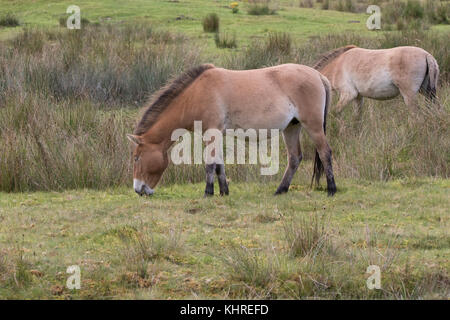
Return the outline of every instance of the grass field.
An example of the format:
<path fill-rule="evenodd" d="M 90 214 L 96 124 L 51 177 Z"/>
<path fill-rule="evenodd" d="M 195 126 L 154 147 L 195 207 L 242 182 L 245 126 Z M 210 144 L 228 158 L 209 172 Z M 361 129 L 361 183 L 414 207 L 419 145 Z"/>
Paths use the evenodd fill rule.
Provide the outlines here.
<path fill-rule="evenodd" d="M 203 184 L 175 185 L 161 188 L 152 199 L 137 197 L 132 190 L 123 188 L 101 191 L 78 190 L 61 192 L 16 194 L 0 194 L 0 241 L 2 248 L 0 296 L 4 298 L 165 298 L 397 298 L 448 298 L 450 281 L 448 275 L 450 247 L 448 212 L 450 205 L 449 180 L 400 180 L 388 183 L 373 183 L 364 181 L 338 180 L 340 194 L 329 199 L 324 192 L 310 190 L 304 186 L 306 181 L 294 185 L 290 193 L 281 197 L 272 196 L 277 184 L 230 184 L 231 196 L 202 199 Z M 318 224 L 316 241 L 306 247 L 309 251 L 301 253 L 290 250 L 300 244 L 292 240 L 292 229 L 312 228 Z M 367 290 L 365 269 L 373 263 L 382 268 L 382 290 Z M 69 275 L 64 272 L 71 265 L 80 265 L 82 284 L 80 290 L 68 290 L 64 285 Z"/>
<path fill-rule="evenodd" d="M 319 9 L 323 2 L 315 3 L 315 8 L 301 8 L 298 1 L 278 0 L 276 15 L 247 15 L 248 2 L 239 1 L 239 13 L 232 14 L 229 1 L 215 0 L 87 1 L 0 0 L 0 19 L 6 11 L 19 18 L 19 27 L 0 27 L 0 299 L 64 299 L 201 298 L 248 299 L 450 299 L 450 86 L 450 58 L 447 47 L 450 24 L 431 24 L 411 30 L 371 32 L 365 28 L 366 14 Z M 204 199 L 204 166 L 170 166 L 153 198 L 139 197 L 132 191 L 131 148 L 124 134 L 132 132 L 145 99 L 169 79 L 195 64 L 210 63 L 233 69 L 249 69 L 290 62 L 311 65 L 323 52 L 351 43 L 370 48 L 386 48 L 401 45 L 419 45 L 433 54 L 440 64 L 441 78 L 438 93 L 443 109 L 428 109 L 421 98 L 419 111 L 407 110 L 401 98 L 380 102 L 366 100 L 361 120 L 357 121 L 350 106 L 339 116 L 330 111 L 327 132 L 333 152 L 338 194 L 330 199 L 323 190 L 309 189 L 314 151 L 306 134 L 301 137 L 304 158 L 288 195 L 272 196 L 286 166 L 284 146 L 280 151 L 280 173 L 271 177 L 260 178 L 257 166 L 227 166 L 227 176 L 231 179 L 229 196 Z M 213 33 L 203 32 L 202 19 L 211 12 L 220 16 L 220 32 L 236 36 L 237 48 L 223 49 L 216 47 Z M 72 3 L 78 5 L 89 24 L 78 31 L 65 30 L 58 22 Z M 382 290 L 368 290 L 366 269 L 370 264 L 381 267 Z M 81 290 L 68 290 L 66 285 L 68 265 L 81 267 Z"/>

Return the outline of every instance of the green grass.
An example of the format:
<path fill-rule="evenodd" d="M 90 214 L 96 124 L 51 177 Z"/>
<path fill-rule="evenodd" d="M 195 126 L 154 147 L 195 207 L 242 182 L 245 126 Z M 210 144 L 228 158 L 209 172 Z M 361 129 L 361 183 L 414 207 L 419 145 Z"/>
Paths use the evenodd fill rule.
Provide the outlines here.
<path fill-rule="evenodd" d="M 222 32 L 235 33 L 240 46 L 245 46 L 255 39 L 262 39 L 272 32 L 289 32 L 295 41 L 302 42 L 311 37 L 326 33 L 358 32 L 362 36 L 374 35 L 374 32 L 368 31 L 365 24 L 368 15 L 364 13 L 354 13 L 298 7 L 288 0 L 282 0 L 276 15 L 269 15 L 255 16 L 247 14 L 248 3 L 240 3 L 240 11 L 234 15 L 229 7 L 230 1 L 182 0 L 175 2 L 164 0 L 128 0 L 122 1 L 106 0 L 102 1 L 82 0 L 77 3 L 81 10 L 81 16 L 93 23 L 110 24 L 143 23 L 161 27 L 170 32 L 181 32 L 189 36 L 191 40 L 206 47 L 207 51 L 217 53 L 220 49 L 215 48 L 214 35 L 203 32 L 202 20 L 208 13 L 217 13 L 220 19 Z M 59 20 L 61 16 L 66 16 L 66 8 L 74 3 L 70 1 L 28 0 L 18 2 L 0 0 L 0 5 L 5 12 L 11 12 L 17 16 L 25 27 L 59 27 Z M 0 40 L 10 38 L 19 33 L 22 27 L 0 29 Z M 436 26 L 446 32 L 450 30 L 450 25 Z"/>
<path fill-rule="evenodd" d="M 202 199 L 204 184 L 176 185 L 159 188 L 153 198 L 138 197 L 131 189 L 112 189 L 104 191 L 79 190 L 63 192 L 0 194 L 0 298 L 93 298 L 98 299 L 121 298 L 289 298 L 448 298 L 450 244 L 448 234 L 448 223 L 450 208 L 450 180 L 402 180 L 386 183 L 376 183 L 365 181 L 338 180 L 339 193 L 331 199 L 322 191 L 311 191 L 297 178 L 290 193 L 282 196 L 272 196 L 277 184 L 230 184 L 231 196 Z M 286 241 L 285 226 L 288 221 L 316 215 L 327 217 L 321 222 L 331 242 L 322 251 L 306 255 L 290 255 L 290 243 Z M 369 264 L 379 264 L 382 269 L 382 291 L 369 291 L 365 285 L 365 270 Z M 65 289 L 67 267 L 75 264 L 81 267 L 81 290 Z M 317 288 L 316 281 L 326 285 Z"/>
<path fill-rule="evenodd" d="M 98 22 L 102 23 L 121 24 L 131 21 L 135 23 L 143 22 L 163 27 L 169 31 L 176 32 L 182 32 L 190 36 L 195 41 L 203 42 L 208 39 L 208 48 L 215 49 L 213 35 L 203 34 L 202 20 L 206 15 L 213 12 L 219 15 L 221 23 L 221 31 L 235 33 L 239 43 L 247 43 L 250 39 L 263 37 L 269 32 L 278 32 L 289 31 L 294 38 L 301 40 L 313 35 L 329 31 L 340 32 L 349 30 L 369 34 L 365 26 L 366 15 L 340 12 L 300 8 L 287 6 L 290 1 L 281 1 L 281 6 L 276 15 L 262 16 L 249 16 L 244 9 L 246 5 L 241 3 L 241 10 L 236 14 L 226 7 L 231 2 L 227 1 L 193 0 L 187 1 L 172 2 L 165 0 L 134 0 L 116 1 L 112 0 L 96 1 L 81 0 L 76 3 L 81 8 L 81 16 L 93 23 Z M 60 17 L 64 15 L 68 6 L 74 3 L 70 1 L 27 0 L 18 2 L 1 0 L 0 5 L 4 11 L 15 13 L 25 26 L 35 26 L 58 27 Z M 19 28 L 5 30 L 0 28 L 0 39 L 10 37 L 18 32 Z M 350 20 L 358 20 L 362 23 L 349 23 Z"/>

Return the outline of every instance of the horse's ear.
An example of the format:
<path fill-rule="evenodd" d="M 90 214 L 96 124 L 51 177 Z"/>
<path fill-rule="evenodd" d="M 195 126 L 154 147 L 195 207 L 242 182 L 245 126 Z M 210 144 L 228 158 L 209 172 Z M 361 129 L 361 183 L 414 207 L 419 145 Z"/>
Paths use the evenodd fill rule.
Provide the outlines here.
<path fill-rule="evenodd" d="M 143 143 L 142 142 L 142 141 L 140 136 L 129 134 L 127 134 L 127 138 L 136 146 Z"/>

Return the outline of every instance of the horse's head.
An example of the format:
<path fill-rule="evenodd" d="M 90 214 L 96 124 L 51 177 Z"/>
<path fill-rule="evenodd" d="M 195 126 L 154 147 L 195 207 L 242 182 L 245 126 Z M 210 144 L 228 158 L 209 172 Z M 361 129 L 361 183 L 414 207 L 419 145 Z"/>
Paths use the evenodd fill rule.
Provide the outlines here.
<path fill-rule="evenodd" d="M 154 193 L 154 189 L 168 165 L 168 161 L 167 154 L 163 151 L 161 146 L 157 144 L 146 143 L 142 137 L 134 135 L 128 134 L 127 137 L 133 143 L 135 147 L 133 154 L 134 165 L 133 176 L 133 184 L 135 192 L 141 195 L 151 195 Z"/>

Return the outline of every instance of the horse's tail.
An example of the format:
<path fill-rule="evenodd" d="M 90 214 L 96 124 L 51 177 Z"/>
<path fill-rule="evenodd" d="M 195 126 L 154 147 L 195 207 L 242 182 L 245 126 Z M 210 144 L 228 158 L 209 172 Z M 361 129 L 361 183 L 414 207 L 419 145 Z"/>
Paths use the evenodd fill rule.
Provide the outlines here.
<path fill-rule="evenodd" d="M 425 77 L 421 86 L 421 89 L 424 95 L 433 102 L 436 100 L 436 92 L 437 84 L 439 76 L 439 67 L 437 62 L 435 58 L 431 54 L 427 54 L 426 58 L 427 66 L 427 71 Z"/>
<path fill-rule="evenodd" d="M 331 99 L 331 93 L 332 91 L 331 86 L 329 81 L 326 77 L 321 74 L 320 75 L 321 79 L 324 86 L 325 92 L 325 102 L 323 118 L 323 126 L 324 134 L 326 134 L 326 124 L 327 114 L 330 107 Z M 324 167 L 319 155 L 317 149 L 315 155 L 314 168 L 311 183 L 311 187 L 312 187 L 315 177 L 316 183 L 316 185 L 319 185 L 320 178 L 322 175 L 324 171 Z"/>

